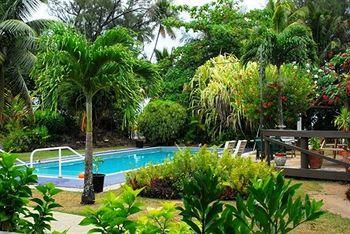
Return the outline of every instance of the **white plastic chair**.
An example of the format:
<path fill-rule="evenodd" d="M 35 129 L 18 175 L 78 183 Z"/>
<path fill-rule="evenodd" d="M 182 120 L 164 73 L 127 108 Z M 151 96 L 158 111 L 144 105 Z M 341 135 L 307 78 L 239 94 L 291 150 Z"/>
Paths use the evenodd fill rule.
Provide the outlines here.
<path fill-rule="evenodd" d="M 228 150 L 230 153 L 233 153 L 237 143 L 237 141 L 235 140 L 231 141 L 226 141 L 224 146 L 224 150 Z"/>
<path fill-rule="evenodd" d="M 239 140 L 233 153 L 233 156 L 241 156 L 243 153 L 245 149 L 247 144 L 247 140 Z"/>

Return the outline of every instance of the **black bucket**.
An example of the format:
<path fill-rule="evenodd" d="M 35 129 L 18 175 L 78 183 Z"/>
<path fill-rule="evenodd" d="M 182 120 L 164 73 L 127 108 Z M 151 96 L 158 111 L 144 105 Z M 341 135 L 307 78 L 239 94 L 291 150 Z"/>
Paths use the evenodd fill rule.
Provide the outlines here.
<path fill-rule="evenodd" d="M 105 174 L 93 174 L 93 184 L 94 192 L 97 193 L 103 192 L 104 186 L 104 182 Z"/>

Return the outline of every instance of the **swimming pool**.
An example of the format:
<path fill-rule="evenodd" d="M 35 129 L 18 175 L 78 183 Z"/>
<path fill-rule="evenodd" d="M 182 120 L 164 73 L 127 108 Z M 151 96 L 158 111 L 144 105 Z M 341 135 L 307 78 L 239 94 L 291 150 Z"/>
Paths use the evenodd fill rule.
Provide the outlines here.
<path fill-rule="evenodd" d="M 180 148 L 174 147 L 152 147 L 154 148 L 141 149 L 137 149 L 121 150 L 115 151 L 96 154 L 94 155 L 102 157 L 103 161 L 99 169 L 99 173 L 103 173 L 109 175 L 120 173 L 130 170 L 136 169 L 151 163 L 152 164 L 159 164 L 164 162 L 167 158 L 172 159 L 174 155 Z M 67 178 L 77 178 L 79 174 L 84 171 L 84 161 L 81 159 L 77 160 L 73 160 L 62 162 L 62 177 Z M 35 173 L 40 176 L 57 177 L 59 168 L 57 160 L 52 162 L 45 162 L 34 165 L 35 169 Z M 192 151 L 198 151 L 198 148 L 192 147 L 189 149 Z"/>

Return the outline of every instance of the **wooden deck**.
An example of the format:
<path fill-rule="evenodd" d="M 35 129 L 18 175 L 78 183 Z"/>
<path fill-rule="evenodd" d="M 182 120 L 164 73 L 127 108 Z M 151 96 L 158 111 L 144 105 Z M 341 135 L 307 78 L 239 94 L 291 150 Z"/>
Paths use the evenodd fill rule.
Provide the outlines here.
<path fill-rule="evenodd" d="M 300 178 L 321 179 L 325 180 L 344 181 L 350 182 L 350 172 L 346 172 L 346 168 L 335 163 L 323 160 L 323 166 L 319 169 L 310 169 L 300 168 L 300 155 L 297 155 L 297 157 L 288 157 L 285 167 L 276 167 L 282 170 L 285 176 L 289 177 Z M 338 159 L 341 159 L 341 156 L 337 156 Z"/>

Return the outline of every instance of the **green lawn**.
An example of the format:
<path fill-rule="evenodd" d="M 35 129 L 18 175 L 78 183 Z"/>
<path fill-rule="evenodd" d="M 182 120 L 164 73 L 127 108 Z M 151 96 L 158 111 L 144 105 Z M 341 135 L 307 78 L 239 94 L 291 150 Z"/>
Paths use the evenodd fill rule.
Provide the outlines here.
<path fill-rule="evenodd" d="M 34 158 L 34 160 L 42 160 L 44 159 L 58 157 L 58 150 L 54 150 L 56 151 L 43 151 L 35 153 Z M 98 148 L 94 149 L 94 151 L 95 153 L 100 152 L 111 150 L 127 148 L 127 146 L 115 146 L 113 147 Z M 31 152 L 26 152 L 22 153 L 13 153 L 13 155 L 15 155 L 21 160 L 25 161 L 29 161 Z M 71 151 L 67 150 L 62 150 L 62 156 L 68 156 L 73 154 Z M 85 153 L 85 149 L 78 149 L 77 152 L 83 154 Z"/>

